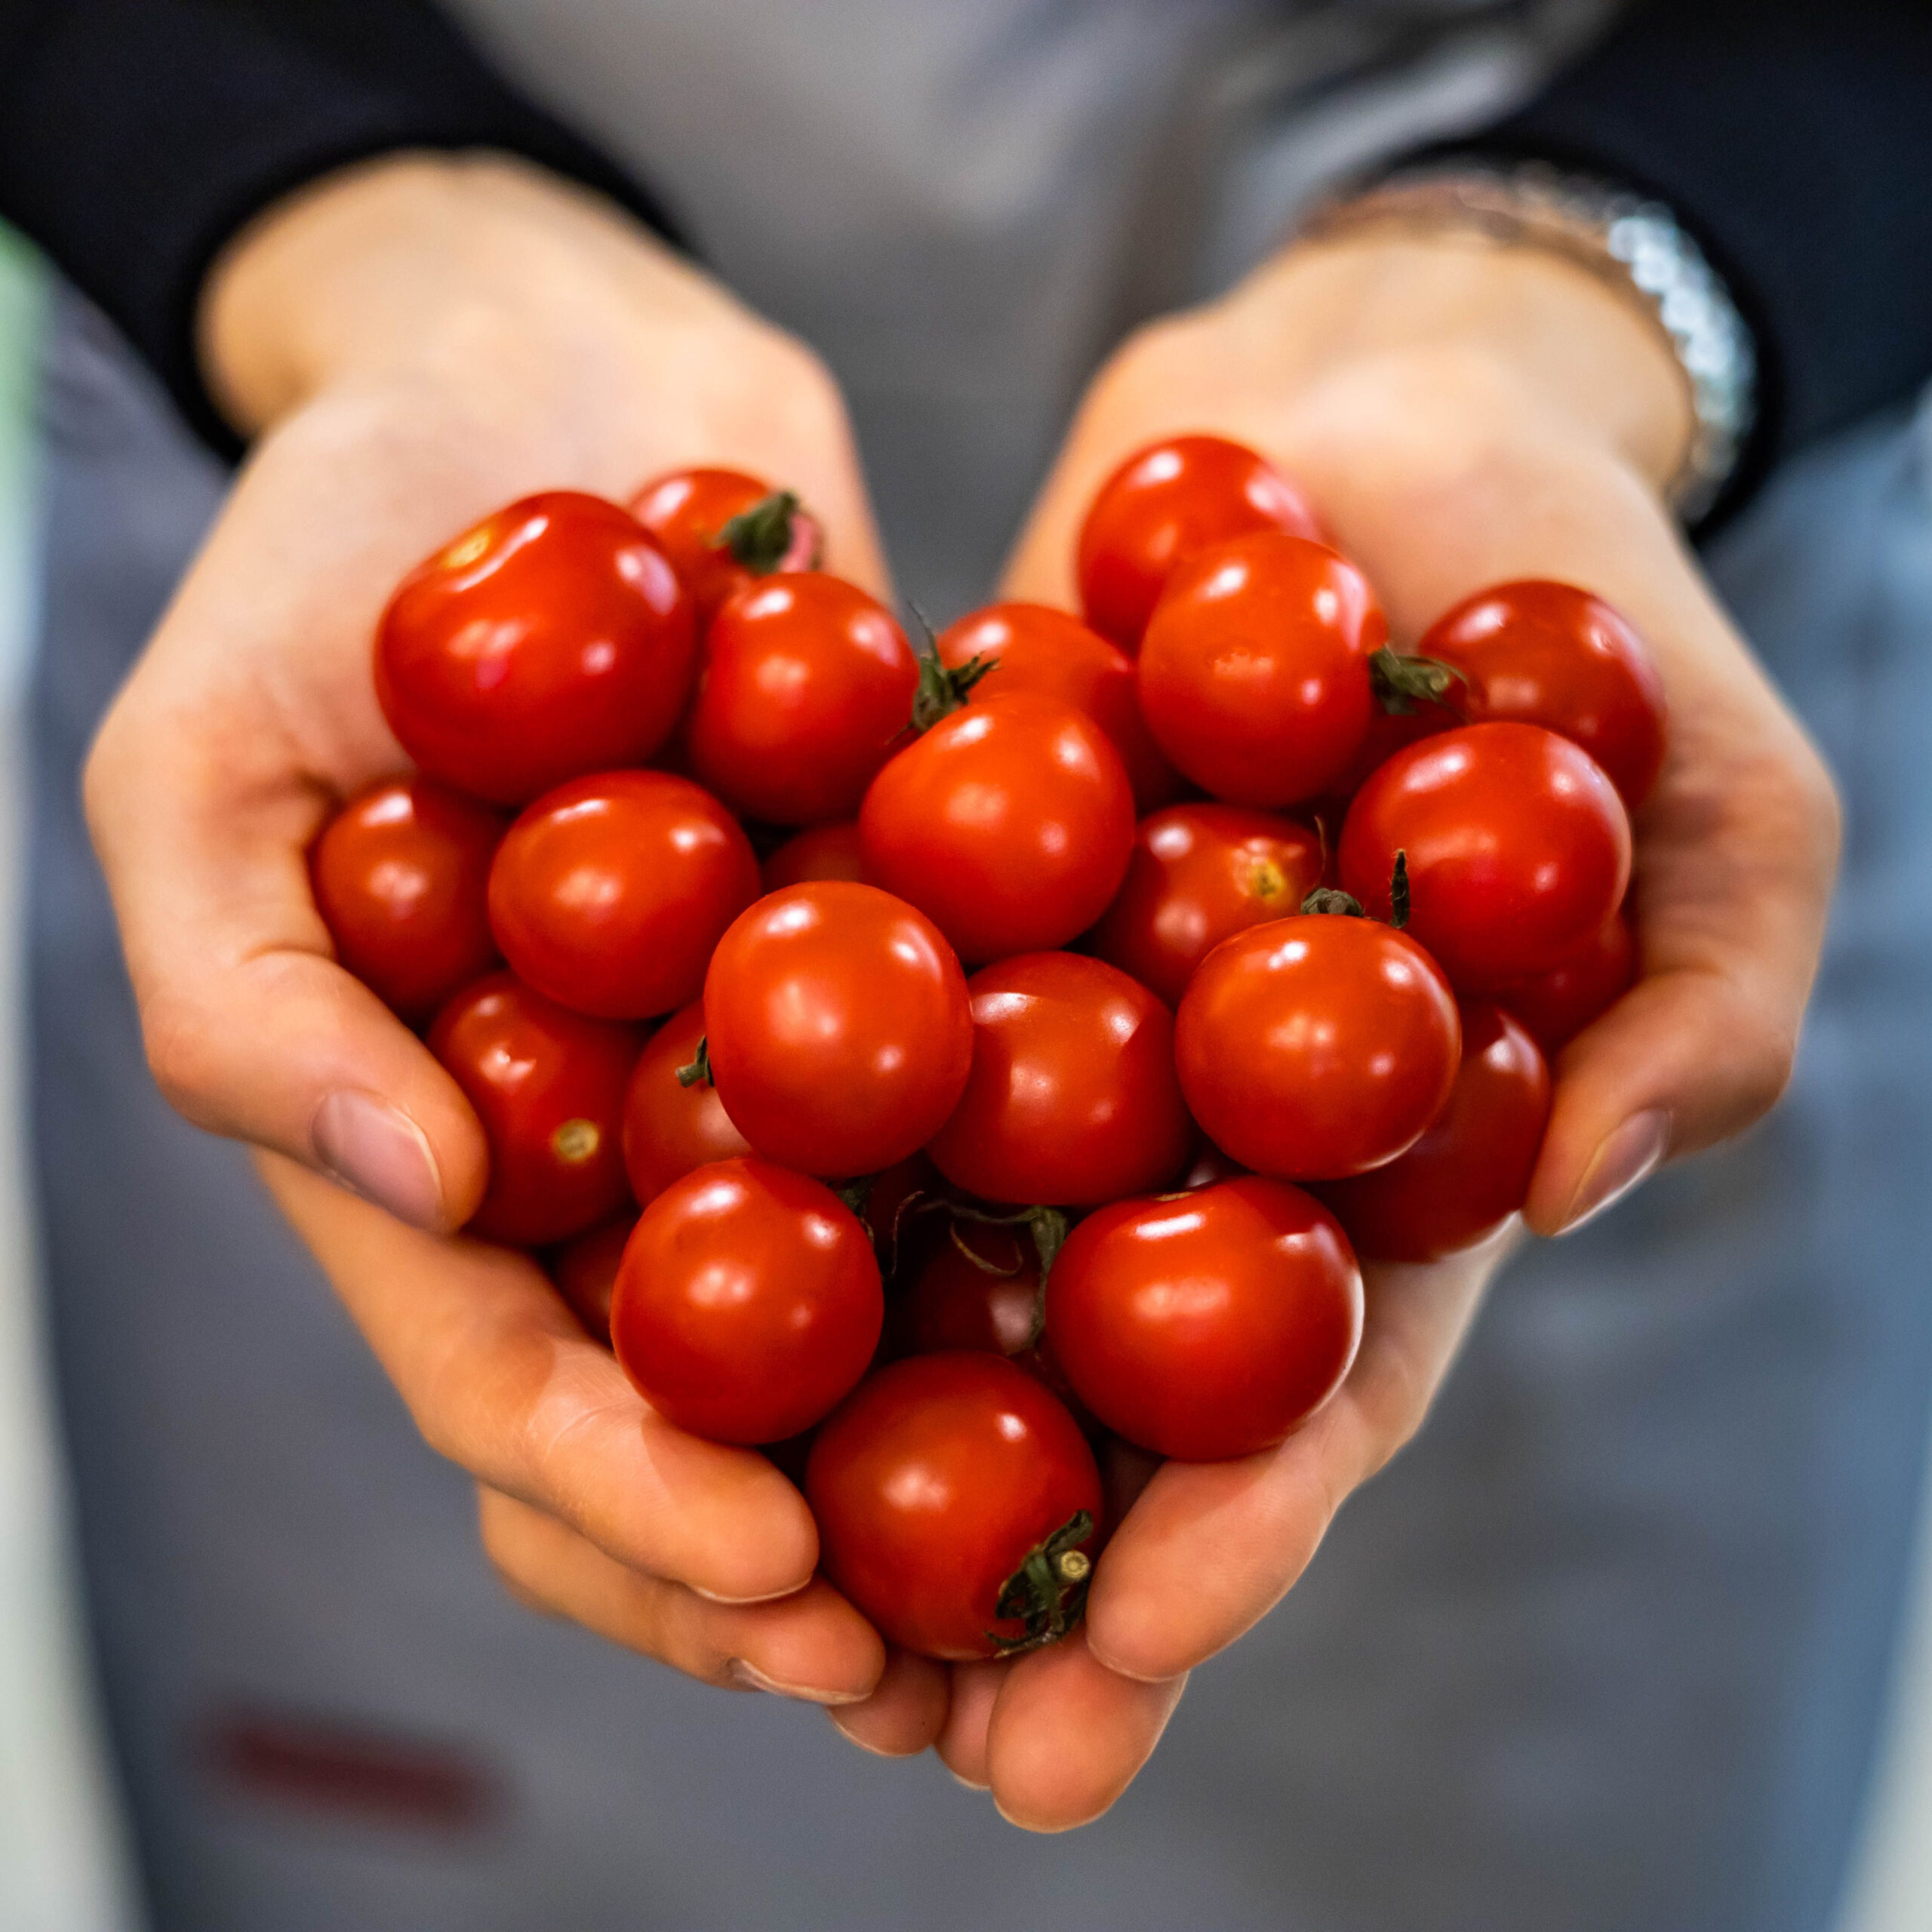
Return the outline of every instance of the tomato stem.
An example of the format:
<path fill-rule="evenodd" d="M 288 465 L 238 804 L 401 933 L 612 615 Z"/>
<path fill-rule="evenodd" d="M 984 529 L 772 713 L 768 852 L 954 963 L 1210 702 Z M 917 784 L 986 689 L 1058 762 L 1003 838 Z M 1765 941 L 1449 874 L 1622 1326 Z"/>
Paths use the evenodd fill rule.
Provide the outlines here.
<path fill-rule="evenodd" d="M 1405 849 L 1398 848 L 1395 856 L 1391 878 L 1391 918 L 1389 922 L 1396 931 L 1404 929 L 1409 921 L 1411 909 L 1411 891 Z"/>
<path fill-rule="evenodd" d="M 914 697 L 911 720 L 912 730 L 921 734 L 965 705 L 971 689 L 994 667 L 996 661 L 977 654 L 958 668 L 948 669 L 940 658 L 936 633 L 917 605 L 908 605 L 922 635 L 916 649 L 920 679 Z"/>
<path fill-rule="evenodd" d="M 1469 686 L 1469 679 L 1461 670 L 1444 662 L 1425 657 L 1401 655 L 1385 644 L 1371 655 L 1368 662 L 1376 698 L 1385 714 L 1411 715 L 1425 702 L 1453 712 L 1448 697 L 1453 685 Z"/>
<path fill-rule="evenodd" d="M 1001 1655 L 1011 1657 L 1062 1639 L 1077 1625 L 1083 1613 L 1093 1567 L 1091 1559 L 1077 1546 L 1092 1535 L 1095 1525 L 1092 1515 L 1083 1509 L 1030 1551 L 1003 1585 L 995 1605 L 997 1617 L 1020 1620 L 1026 1635 L 1011 1639 L 992 1632 L 986 1633 Z"/>
<path fill-rule="evenodd" d="M 769 574 L 777 570 L 790 554 L 797 537 L 801 507 L 799 497 L 792 491 L 783 490 L 771 493 L 728 521 L 712 540 L 712 548 L 727 549 L 740 564 L 757 576 Z M 815 544 L 808 567 L 816 568 L 819 560 Z"/>
<path fill-rule="evenodd" d="M 708 1050 L 708 1036 L 700 1035 L 693 1060 L 676 1069 L 676 1077 L 681 1087 L 687 1089 L 701 1084 L 715 1085 Z"/>

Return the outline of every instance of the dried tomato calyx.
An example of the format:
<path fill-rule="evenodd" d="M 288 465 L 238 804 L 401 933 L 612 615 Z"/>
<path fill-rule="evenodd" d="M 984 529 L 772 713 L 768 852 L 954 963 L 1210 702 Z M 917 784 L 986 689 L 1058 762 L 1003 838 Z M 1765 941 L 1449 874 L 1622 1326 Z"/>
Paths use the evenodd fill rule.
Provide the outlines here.
<path fill-rule="evenodd" d="M 803 515 L 799 497 L 792 491 L 781 490 L 771 494 L 726 521 L 712 541 L 712 548 L 728 550 L 737 561 L 756 576 L 776 572 L 792 554 L 801 527 L 811 521 Z M 816 542 L 806 567 L 816 568 L 818 560 Z"/>
<path fill-rule="evenodd" d="M 1002 1586 L 995 1606 L 998 1618 L 1020 1621 L 1026 1635 L 1017 1638 L 986 1633 L 1002 1656 L 1015 1656 L 1060 1640 L 1077 1625 L 1083 1612 L 1093 1568 L 1091 1559 L 1078 1546 L 1092 1535 L 1095 1526 L 1092 1515 L 1083 1509 L 1029 1552 Z"/>
<path fill-rule="evenodd" d="M 1452 711 L 1449 697 L 1454 686 L 1468 687 L 1469 679 L 1461 670 L 1442 661 L 1424 657 L 1402 655 L 1385 645 L 1371 655 L 1368 661 L 1374 694 L 1383 712 L 1395 715 L 1411 715 L 1425 703 Z"/>
<path fill-rule="evenodd" d="M 1324 915 L 1364 918 L 1367 916 L 1361 903 L 1349 893 L 1337 888 L 1323 887 L 1312 891 L 1301 903 L 1300 912 L 1305 915 Z M 1411 912 L 1411 888 L 1404 848 L 1397 850 L 1391 876 L 1389 925 L 1400 931 L 1408 924 Z"/>

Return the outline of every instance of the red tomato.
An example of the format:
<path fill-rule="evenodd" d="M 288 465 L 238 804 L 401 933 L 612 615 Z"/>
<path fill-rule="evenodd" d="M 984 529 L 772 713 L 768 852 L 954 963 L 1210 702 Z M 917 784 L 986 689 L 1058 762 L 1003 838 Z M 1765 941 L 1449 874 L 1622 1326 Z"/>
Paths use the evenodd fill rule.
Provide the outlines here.
<path fill-rule="evenodd" d="M 1552 1056 L 1609 1009 L 1632 984 L 1635 974 L 1635 948 L 1629 925 L 1620 911 L 1584 951 L 1541 976 L 1498 984 L 1494 997 L 1527 1029 L 1546 1055 Z"/>
<path fill-rule="evenodd" d="M 907 1285 L 889 1305 L 887 1325 L 888 1351 L 894 1358 L 955 1349 L 1000 1355 L 1042 1384 L 1067 1407 L 1084 1430 L 1092 1423 L 1037 1331 L 1041 1312 L 1038 1252 L 1028 1230 L 965 1222 L 956 1224 L 928 1253 Z"/>
<path fill-rule="evenodd" d="M 713 618 L 685 735 L 693 772 L 740 814 L 780 824 L 804 825 L 852 817 L 871 780 L 905 731 L 919 678 L 916 662 L 900 626 L 886 608 L 859 588 L 823 573 L 804 573 L 758 580 L 732 595 Z"/>
<path fill-rule="evenodd" d="M 964 958 L 975 962 L 1060 946 L 1089 927 L 1110 902 L 1125 872 L 1135 835 L 1132 793 L 1113 745 L 1089 717 L 1057 700 L 1023 691 L 952 712 L 903 749 L 873 781 L 859 814 L 866 875 L 927 912 Z"/>
<path fill-rule="evenodd" d="M 1396 854 L 1405 853 L 1411 906 L 1408 931 L 1429 951 L 1459 990 L 1472 992 L 1553 968 L 1592 944 L 1620 903 L 1629 878 L 1632 844 L 1627 816 L 1611 781 L 1580 747 L 1542 728 L 1505 721 L 1466 727 L 1426 740 L 1392 758 L 1368 780 L 1351 804 L 1338 845 L 1343 886 L 1377 918 L 1388 915 Z"/>
<path fill-rule="evenodd" d="M 1032 1378 L 989 1353 L 946 1352 L 897 1362 L 869 1377 L 820 1429 L 807 1466 L 805 1492 L 820 1532 L 822 1565 L 832 1581 L 891 1643 L 941 1660 L 982 1659 L 1063 1635 L 1078 1615 L 1102 1508 L 1100 1476 L 1091 1449 L 1067 1410 Z"/>
<path fill-rule="evenodd" d="M 522 499 L 487 518 L 411 572 L 395 592 L 379 625 L 375 656 L 376 694 L 397 740 L 427 773 L 483 798 L 518 804 L 582 773 L 645 762 L 666 741 L 683 708 L 694 667 L 696 640 L 693 611 L 668 561 L 635 519 L 618 506 L 579 492 L 555 491 Z"/>
<path fill-rule="evenodd" d="M 486 912 L 485 894 L 491 860 L 505 826 L 503 817 L 420 775 L 380 780 L 354 796 L 325 826 L 310 852 L 311 880 L 317 907 L 333 938 L 339 962 L 405 1018 L 413 1022 L 427 1017 L 455 990 L 488 969 L 497 957 Z"/>
<path fill-rule="evenodd" d="M 942 1184 L 928 1158 L 922 1152 L 894 1163 L 875 1176 L 867 1186 L 857 1211 L 870 1231 L 888 1278 L 895 1280 L 910 1271 L 917 1257 L 926 1252 L 939 1215 L 919 1214 L 920 1207 L 937 1196 Z"/>
<path fill-rule="evenodd" d="M 1389 712 L 1378 706 L 1350 765 L 1332 781 L 1324 797 L 1313 809 L 1325 813 L 1333 807 L 1333 822 L 1338 828 L 1348 801 L 1374 771 L 1398 752 L 1423 739 L 1454 728 L 1464 721 L 1457 712 L 1445 706 L 1420 700 L 1409 712 Z"/>
<path fill-rule="evenodd" d="M 1320 536 L 1318 522 L 1300 491 L 1261 456 L 1241 445 L 1213 435 L 1185 435 L 1150 445 L 1128 458 L 1097 492 L 1078 535 L 1076 565 L 1084 615 L 1093 629 L 1132 653 L 1175 566 L 1212 543 L 1253 532 L 1277 530 L 1314 540 Z"/>
<path fill-rule="evenodd" d="M 1410 937 L 1377 921 L 1340 915 L 1309 915 L 1257 926 L 1224 942 L 1196 970 L 1176 1016 L 1175 1057 L 1181 1088 L 1201 1129 L 1232 1158 L 1254 1171 L 1296 1180 L 1331 1178 L 1366 1171 L 1395 1158 L 1414 1143 L 1448 1101 L 1460 1050 L 1455 998 L 1433 960 Z"/>
<path fill-rule="evenodd" d="M 617 1269 L 637 1216 L 627 1209 L 571 1239 L 552 1256 L 549 1272 L 555 1286 L 592 1337 L 607 1346 L 610 1346 L 610 1312 Z"/>
<path fill-rule="evenodd" d="M 1466 599 L 1438 619 L 1420 640 L 1417 651 L 1463 671 L 1469 684 L 1452 698 L 1469 721 L 1511 720 L 1543 726 L 1580 745 L 1606 772 L 1628 808 L 1634 811 L 1650 791 L 1663 764 L 1667 705 L 1662 680 L 1642 638 L 1611 605 L 1586 592 L 1558 581 L 1528 580 L 1498 585 Z"/>
<path fill-rule="evenodd" d="M 1386 623 L 1362 574 L 1333 550 L 1302 537 L 1269 531 L 1203 549 L 1175 570 L 1146 629 L 1138 666 L 1142 706 L 1158 743 L 1179 770 L 1218 797 L 1250 805 L 1284 806 L 1317 797 L 1352 764 L 1377 708 L 1369 660 L 1386 639 Z"/>
<path fill-rule="evenodd" d="M 1318 1192 L 1346 1229 L 1358 1254 L 1367 1258 L 1407 1262 L 1432 1261 L 1469 1247 L 1495 1232 L 1525 1199 L 1550 1106 L 1550 1081 L 1543 1057 L 1530 1035 L 1500 1007 L 1485 1002 L 1465 1004 L 1461 1010 L 1463 1051 L 1457 1080 L 1446 1108 L 1407 1153 L 1372 1172 L 1323 1186 Z"/>
<path fill-rule="evenodd" d="M 680 1069 L 694 1063 L 706 1031 L 703 1003 L 697 1001 L 664 1023 L 640 1054 L 629 1084 L 624 1106 L 622 1137 L 623 1158 L 635 1198 L 646 1204 L 674 1182 L 700 1165 L 751 1152 L 749 1144 L 732 1123 L 712 1081 L 700 1079 L 686 1087 L 677 1077 Z"/>
<path fill-rule="evenodd" d="M 762 881 L 765 892 L 774 892 L 789 885 L 823 880 L 863 881 L 863 860 L 859 830 L 856 821 L 846 821 L 808 829 L 786 840 L 769 854 L 762 866 Z"/>
<path fill-rule="evenodd" d="M 490 1146 L 489 1189 L 466 1231 L 482 1238 L 531 1247 L 565 1240 L 618 1209 L 628 1196 L 619 1140 L 624 1092 L 640 1046 L 636 1028 L 573 1014 L 526 987 L 510 972 L 490 974 L 454 996 L 440 1011 L 426 1037 L 430 1051 L 454 1078 L 478 1113 Z"/>
<path fill-rule="evenodd" d="M 676 1181 L 646 1207 L 623 1254 L 611 1312 L 614 1346 L 626 1375 L 657 1411 L 678 1427 L 710 1440 L 743 1444 L 775 1441 L 805 1429 L 830 1411 L 866 1371 L 879 1338 L 884 1307 L 878 1265 L 864 1229 L 839 1199 L 820 1183 L 764 1161 L 743 1157 L 709 1164 Z"/>
<path fill-rule="evenodd" d="M 1098 1211 L 1072 1232 L 1048 1279 L 1046 1321 L 1055 1357 L 1088 1406 L 1110 1429 L 1158 1454 L 1194 1462 L 1245 1456 L 1278 1443 L 1324 1404 L 1342 1383 L 1359 1345 L 1364 1321 L 1363 1284 L 1353 1253 L 1337 1220 L 1309 1195 L 1279 1181 L 1250 1177 L 1157 1200 L 1122 1201 Z"/>
<path fill-rule="evenodd" d="M 1324 854 L 1317 835 L 1295 821 L 1245 808 L 1204 802 L 1173 806 L 1142 821 L 1125 881 L 1093 935 L 1095 952 L 1145 984 L 1171 1006 L 1177 1005 L 1195 967 L 1222 940 L 1249 927 L 1299 912 L 1306 896 L 1321 882 Z"/>
<path fill-rule="evenodd" d="M 820 537 L 815 520 L 798 508 L 796 499 L 743 472 L 702 467 L 669 473 L 643 487 L 630 503 L 631 512 L 659 543 L 693 598 L 701 629 L 728 596 L 760 574 L 817 568 Z"/>
<path fill-rule="evenodd" d="M 1103 961 L 1053 952 L 1009 958 L 975 974 L 969 983 L 974 1033 L 971 1075 L 956 1109 L 928 1146 L 936 1167 L 955 1185 L 989 1201 L 1081 1206 L 1162 1186 L 1183 1166 L 1192 1132 L 1174 1072 L 1173 1018 L 1152 993 Z"/>
<path fill-rule="evenodd" d="M 724 807 L 695 784 L 663 771 L 625 771 L 577 779 L 548 792 L 525 810 L 502 841 L 489 876 L 489 921 L 506 960 L 528 985 L 574 1010 L 607 1018 L 643 1018 L 666 1013 L 697 998 L 714 946 L 725 928 L 760 893 L 758 863 L 743 832 Z"/>
<path fill-rule="evenodd" d="M 718 944 L 705 984 L 704 1004 L 711 1070 L 727 1113 L 758 1152 L 807 1172 L 841 1177 L 876 1173 L 917 1151 L 948 1117 L 963 1091 L 973 1057 L 973 1027 L 964 980 L 956 958 L 932 924 L 912 906 L 869 884 L 821 881 L 787 888 L 761 900 L 737 920 Z"/>
<path fill-rule="evenodd" d="M 1134 663 L 1129 657 L 1069 613 L 1043 605 L 1017 601 L 995 604 L 960 619 L 939 634 L 936 645 L 942 664 L 956 671 L 977 658 L 991 666 L 971 690 L 977 702 L 1024 688 L 1059 699 L 1091 718 L 1113 742 L 1133 789 L 1137 811 L 1147 812 L 1176 795 L 1180 781 L 1157 746 L 1141 712 Z"/>

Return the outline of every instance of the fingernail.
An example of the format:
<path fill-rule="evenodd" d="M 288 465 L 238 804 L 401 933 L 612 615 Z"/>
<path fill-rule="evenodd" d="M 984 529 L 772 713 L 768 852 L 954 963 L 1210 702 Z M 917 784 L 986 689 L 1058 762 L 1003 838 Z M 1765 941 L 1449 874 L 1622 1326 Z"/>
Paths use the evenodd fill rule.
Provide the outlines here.
<path fill-rule="evenodd" d="M 1557 1231 L 1560 1235 L 1571 1233 L 1611 1207 L 1649 1175 L 1662 1161 L 1669 1144 L 1669 1115 L 1663 1109 L 1647 1109 L 1631 1117 L 1604 1138 L 1586 1168 L 1573 1195 L 1565 1218 Z"/>
<path fill-rule="evenodd" d="M 731 1680 L 742 1687 L 823 1706 L 844 1705 L 862 1701 L 869 1693 L 832 1691 L 814 1687 L 788 1684 L 770 1677 L 743 1659 L 734 1658 L 728 1662 L 727 1672 Z"/>
<path fill-rule="evenodd" d="M 439 1173 L 428 1138 L 410 1117 L 375 1094 L 356 1090 L 339 1090 L 328 1095 L 317 1108 L 312 1125 L 312 1142 L 319 1166 L 339 1183 L 414 1226 L 431 1230 L 441 1226 L 442 1200 Z"/>
<path fill-rule="evenodd" d="M 907 1754 L 886 1750 L 857 1735 L 840 1722 L 835 1710 L 828 1712 L 836 1729 L 845 1740 L 870 1755 L 887 1759 L 894 1759 Z"/>

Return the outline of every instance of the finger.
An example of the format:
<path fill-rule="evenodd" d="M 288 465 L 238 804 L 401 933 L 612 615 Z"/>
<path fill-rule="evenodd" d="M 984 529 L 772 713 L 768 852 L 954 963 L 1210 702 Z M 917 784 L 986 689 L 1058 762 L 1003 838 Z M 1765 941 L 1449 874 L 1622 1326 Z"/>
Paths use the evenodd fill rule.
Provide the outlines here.
<path fill-rule="evenodd" d="M 1093 1657 L 1082 1631 L 1016 1661 L 1006 1672 L 991 1718 L 986 1763 L 995 1802 L 1008 1821 L 1032 1832 L 1057 1832 L 1088 1823 L 1110 1807 L 1151 1755 L 1185 1688 L 1185 1675 L 1155 1683 L 1126 1679 L 1106 1669 Z"/>
<path fill-rule="evenodd" d="M 949 1707 L 935 1746 L 939 1757 L 956 1780 L 973 1789 L 986 1789 L 990 1781 L 987 1764 L 989 1726 L 1001 1683 L 1009 1666 L 1001 1660 L 957 1664 L 952 1667 Z"/>
<path fill-rule="evenodd" d="M 946 1667 L 933 1660 L 894 1648 L 888 1651 L 883 1672 L 866 1698 L 831 1710 L 832 1721 L 851 1741 L 875 1755 L 892 1757 L 915 1755 L 935 1745 L 947 1718 L 950 1686 Z"/>
<path fill-rule="evenodd" d="M 478 1488 L 479 1526 L 485 1551 L 510 1592 L 528 1607 L 569 1619 L 602 1637 L 706 1682 L 728 1687 L 756 1689 L 823 1705 L 856 1704 L 872 1697 L 884 1666 L 884 1646 L 870 1626 L 827 1583 L 817 1578 L 792 1596 L 760 1605 L 728 1605 L 706 1601 L 683 1586 L 643 1575 L 619 1563 L 549 1513 L 485 1486 Z"/>
<path fill-rule="evenodd" d="M 1381 1467 L 1420 1425 L 1435 1389 L 1446 1374 L 1487 1282 L 1514 1236 L 1508 1230 L 1466 1255 L 1427 1266 L 1380 1264 L 1367 1269 L 1369 1319 L 1361 1349 L 1343 1390 L 1301 1429 L 1276 1448 L 1235 1461 L 1164 1464 L 1116 1531 L 1096 1569 L 1085 1616 L 1089 1647 L 1098 1663 L 1120 1675 L 1159 1684 L 1180 1676 L 1235 1640 L 1273 1607 L 1300 1575 L 1346 1495 Z"/>
<path fill-rule="evenodd" d="M 673 1428 L 638 1397 L 609 1352 L 590 1340 L 534 1262 L 506 1249 L 414 1231 L 280 1157 L 263 1154 L 258 1164 L 278 1203 L 324 1269 L 430 1445 L 491 1487 L 551 1512 L 627 1567 L 731 1601 L 765 1599 L 803 1589 L 817 1564 L 817 1531 L 802 1496 L 765 1458 L 752 1451 L 704 1441 Z"/>

